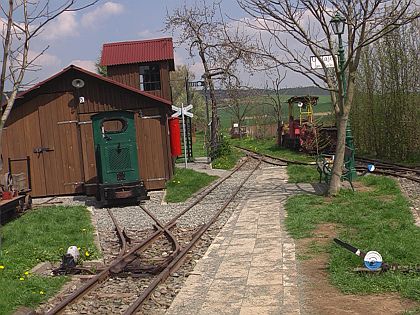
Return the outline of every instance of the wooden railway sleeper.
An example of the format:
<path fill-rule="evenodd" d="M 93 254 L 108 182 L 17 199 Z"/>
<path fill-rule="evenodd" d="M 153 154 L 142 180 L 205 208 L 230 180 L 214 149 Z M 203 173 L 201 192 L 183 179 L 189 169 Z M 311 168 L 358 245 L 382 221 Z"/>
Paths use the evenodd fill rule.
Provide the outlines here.
<path fill-rule="evenodd" d="M 191 241 L 185 246 L 175 258 L 155 279 L 151 284 L 129 307 L 124 313 L 124 315 L 127 315 L 136 313 L 144 302 L 152 293 L 159 283 L 164 281 L 181 266 L 183 262 L 186 258 L 186 254 L 190 251 L 200 238 L 217 219 L 224 210 L 232 201 L 238 193 L 241 188 L 250 177 L 261 164 L 261 158 L 259 162 L 249 175 L 244 179 L 222 206 L 212 218 L 209 222 L 201 226 Z"/>
<path fill-rule="evenodd" d="M 80 288 L 65 298 L 62 302 L 55 306 L 46 313 L 49 315 L 56 314 L 64 310 L 66 306 L 72 303 L 94 288 L 99 284 L 107 279 L 110 275 L 111 269 L 132 254 L 145 249 L 151 241 L 155 240 L 163 233 L 163 229 L 159 228 L 153 233 L 147 237 L 147 239 L 136 245 L 127 253 L 113 261 L 112 263 L 97 275 L 90 279 Z M 166 227 L 170 229 L 176 226 L 176 221 L 190 209 L 201 201 L 208 194 L 229 178 L 245 164 L 247 160 L 244 160 L 228 175 L 214 185 L 209 189 L 200 197 L 194 202 L 186 208 L 169 222 L 167 223 Z M 165 274 L 169 275 L 169 271 L 165 272 Z M 173 260 L 176 260 L 180 254 Z M 164 269 L 168 270 L 169 266 Z"/>

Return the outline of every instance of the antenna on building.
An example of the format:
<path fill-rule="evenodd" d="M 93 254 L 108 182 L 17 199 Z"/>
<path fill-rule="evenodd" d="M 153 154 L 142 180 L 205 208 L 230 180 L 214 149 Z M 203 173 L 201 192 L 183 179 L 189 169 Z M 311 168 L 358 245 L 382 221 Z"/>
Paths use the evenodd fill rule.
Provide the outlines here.
<path fill-rule="evenodd" d="M 82 88 L 85 84 L 85 82 L 81 79 L 75 79 L 73 80 L 72 81 L 72 86 L 76 88 L 77 89 Z"/>

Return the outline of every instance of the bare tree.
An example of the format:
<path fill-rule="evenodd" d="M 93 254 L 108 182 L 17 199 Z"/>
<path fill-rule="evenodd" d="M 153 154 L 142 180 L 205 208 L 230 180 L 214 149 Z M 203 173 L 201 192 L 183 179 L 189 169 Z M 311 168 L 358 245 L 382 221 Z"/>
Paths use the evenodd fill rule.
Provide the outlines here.
<path fill-rule="evenodd" d="M 13 107 L 18 91 L 25 86 L 23 82 L 26 71 L 35 71 L 41 68 L 35 64 L 37 60 L 48 48 L 48 46 L 38 54 L 33 57 L 30 56 L 30 43 L 44 28 L 49 23 L 65 12 L 72 12 L 82 10 L 96 4 L 99 0 L 91 1 L 79 5 L 77 0 L 56 1 L 42 0 L 21 0 L 17 1 L 13 0 L 9 0 L 8 5 L 0 6 L 1 20 L 5 22 L 1 34 L 3 49 L 3 55 L 1 67 L 0 84 L 1 107 L 0 130 L 0 151 L 1 147 L 2 131 Z M 10 82 L 11 90 L 5 94 L 5 88 L 6 82 Z M 4 163 L 0 158 L 0 171 Z"/>
<path fill-rule="evenodd" d="M 224 21 L 220 9 L 219 2 L 216 1 L 209 5 L 203 0 L 189 7 L 185 4 L 171 13 L 167 12 L 165 23 L 165 31 L 172 31 L 177 38 L 176 43 L 180 45 L 186 43 L 191 57 L 198 55 L 204 70 L 203 78 L 208 86 L 211 105 L 211 127 L 210 144 L 213 151 L 217 148 L 218 138 L 219 121 L 217 111 L 217 102 L 215 92 L 215 80 L 229 77 L 233 77 L 238 64 L 246 60 L 248 54 L 245 49 L 237 49 L 250 42 L 249 38 L 241 32 L 239 26 L 230 25 L 229 28 Z"/>
<path fill-rule="evenodd" d="M 176 70 L 170 73 L 170 78 L 172 98 L 173 104 L 180 106 L 181 102 L 188 106 L 187 100 L 187 96 L 186 83 L 195 80 L 195 75 L 191 71 L 186 65 L 180 65 L 176 67 Z M 203 93 L 194 89 L 189 86 L 189 93 L 190 103 L 194 105 L 192 111 L 194 115 L 193 121 L 194 127 L 206 134 L 207 127 L 206 116 L 206 106 L 204 97 Z"/>
<path fill-rule="evenodd" d="M 286 73 L 281 74 L 279 67 L 274 67 L 276 68 L 272 71 L 267 72 L 267 77 L 271 80 L 266 82 L 266 89 L 269 93 L 267 96 L 268 99 L 264 103 L 271 106 L 274 112 L 277 126 L 277 145 L 281 147 L 282 135 L 283 124 L 282 117 L 283 114 L 282 109 L 282 104 L 285 103 L 284 94 L 281 90 L 281 85 L 285 79 Z"/>
<path fill-rule="evenodd" d="M 346 127 L 354 95 L 356 75 L 363 48 L 373 43 L 402 25 L 409 23 L 419 17 L 419 12 L 415 0 L 351 0 L 344 1 L 326 0 L 283 0 L 279 1 L 269 0 L 237 0 L 242 9 L 252 17 L 244 21 L 247 26 L 257 31 L 260 37 L 260 46 L 257 52 L 261 58 L 265 58 L 272 66 L 281 65 L 308 78 L 316 85 L 329 90 L 334 108 L 338 132 L 336 155 L 333 167 L 331 180 L 328 193 L 333 195 L 337 194 L 341 187 L 340 179 L 344 160 Z M 342 71 L 337 59 L 333 58 L 334 66 L 331 70 L 327 68 L 325 62 L 321 59 L 321 55 L 330 55 L 335 56 L 337 51 L 336 37 L 331 28 L 330 22 L 335 13 L 339 13 L 344 18 L 345 26 L 345 33 L 346 57 L 342 65 Z M 310 67 L 310 55 L 317 56 L 323 67 L 321 71 Z"/>
<path fill-rule="evenodd" d="M 238 125 L 239 134 L 239 138 L 242 139 L 243 134 L 242 133 L 242 129 L 246 115 L 250 112 L 251 107 L 251 103 L 249 99 L 245 99 L 243 96 L 245 90 L 240 87 L 236 81 L 234 82 L 229 81 L 226 85 L 226 90 L 228 98 L 224 99 L 223 104 L 233 117 L 235 121 Z"/>

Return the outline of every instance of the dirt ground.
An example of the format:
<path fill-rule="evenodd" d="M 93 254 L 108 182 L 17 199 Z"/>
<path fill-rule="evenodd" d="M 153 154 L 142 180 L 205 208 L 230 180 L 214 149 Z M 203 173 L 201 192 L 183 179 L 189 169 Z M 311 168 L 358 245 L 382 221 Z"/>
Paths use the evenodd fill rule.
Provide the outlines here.
<path fill-rule="evenodd" d="M 420 303 L 410 300 L 401 298 L 398 294 L 358 295 L 343 294 L 329 282 L 326 266 L 328 261 L 328 254 L 324 252 L 307 255 L 309 246 L 322 246 L 335 237 L 335 226 L 332 224 L 321 224 L 314 234 L 316 236 L 311 238 L 296 240 L 297 255 L 304 255 L 305 259 L 298 260 L 298 271 L 300 278 L 301 295 L 303 300 L 302 310 L 302 314 L 321 315 L 360 314 L 402 314 L 407 311 L 411 315 L 413 309 L 420 310 Z"/>

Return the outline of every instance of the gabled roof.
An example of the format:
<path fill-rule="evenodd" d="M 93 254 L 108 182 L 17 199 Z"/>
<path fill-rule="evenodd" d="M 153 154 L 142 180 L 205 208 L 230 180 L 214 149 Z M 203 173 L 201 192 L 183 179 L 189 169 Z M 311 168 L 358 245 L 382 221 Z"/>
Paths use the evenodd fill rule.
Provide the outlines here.
<path fill-rule="evenodd" d="M 159 38 L 161 39 L 156 39 L 137 41 L 132 41 L 109 43 L 103 45 L 101 60 L 101 65 L 106 66 L 138 63 L 147 62 L 162 61 L 166 60 L 170 61 L 171 69 L 169 70 L 174 70 L 174 58 L 172 38 Z"/>
<path fill-rule="evenodd" d="M 77 71 L 85 74 L 89 76 L 120 87 L 138 94 L 151 99 L 158 101 L 166 105 L 170 106 L 173 104 L 167 100 L 162 98 L 148 93 L 127 85 L 121 83 L 100 75 L 81 68 L 74 65 L 70 65 L 58 73 L 52 76 L 45 80 L 38 83 L 29 89 L 19 93 L 17 96 L 17 99 L 22 98 L 26 95 L 35 90 L 38 89 L 47 83 L 69 71 Z"/>
<path fill-rule="evenodd" d="M 288 99 L 290 100 L 286 101 L 290 104 L 300 102 L 304 104 L 305 105 L 309 103 L 311 103 L 311 105 L 317 105 L 317 104 L 319 97 L 317 96 L 313 96 L 307 95 L 305 96 L 294 96 Z"/>

